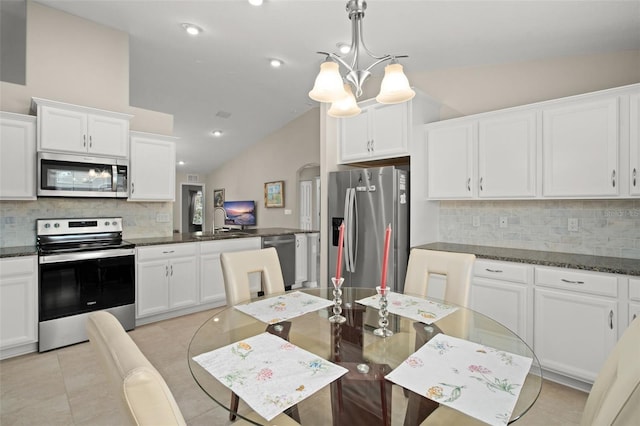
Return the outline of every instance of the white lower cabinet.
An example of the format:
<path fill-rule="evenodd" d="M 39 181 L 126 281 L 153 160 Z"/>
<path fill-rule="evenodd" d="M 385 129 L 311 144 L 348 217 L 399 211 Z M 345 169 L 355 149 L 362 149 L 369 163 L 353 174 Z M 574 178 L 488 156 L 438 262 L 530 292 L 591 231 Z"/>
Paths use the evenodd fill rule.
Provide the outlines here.
<path fill-rule="evenodd" d="M 1 358 L 33 351 L 36 347 L 20 350 L 25 345 L 34 345 L 38 340 L 37 328 L 38 318 L 37 296 L 38 276 L 37 257 L 33 256 L 8 258 L 0 260 L 0 344 Z"/>
<path fill-rule="evenodd" d="M 295 234 L 296 245 L 295 252 L 295 283 L 298 284 L 308 281 L 308 257 L 307 239 L 306 234 Z"/>
<path fill-rule="evenodd" d="M 140 318 L 166 312 L 170 310 L 193 306 L 198 303 L 198 292 L 197 243 L 160 245 L 151 247 L 141 247 L 137 249 L 137 270 L 136 317 Z"/>
<path fill-rule="evenodd" d="M 543 368 L 580 380 L 593 382 L 617 340 L 618 334 L 618 302 L 617 298 L 618 278 L 613 275 L 563 269 L 535 267 L 534 350 Z"/>
<path fill-rule="evenodd" d="M 220 254 L 226 252 L 231 252 L 249 250 L 256 250 L 261 248 L 261 242 L 260 238 L 244 238 L 240 239 L 235 239 L 200 242 L 200 303 L 211 303 L 221 306 L 226 304 L 226 299 L 224 281 L 220 261 Z"/>
<path fill-rule="evenodd" d="M 629 293 L 628 316 L 628 324 L 629 324 L 638 317 L 640 316 L 640 278 L 629 278 Z"/>
<path fill-rule="evenodd" d="M 531 281 L 532 283 L 533 268 L 527 265 L 493 261 L 477 260 L 475 264 L 471 290 L 471 305 L 472 309 L 490 317 L 513 331 L 531 346 L 533 342 L 532 330 L 533 326 L 533 305 Z"/>

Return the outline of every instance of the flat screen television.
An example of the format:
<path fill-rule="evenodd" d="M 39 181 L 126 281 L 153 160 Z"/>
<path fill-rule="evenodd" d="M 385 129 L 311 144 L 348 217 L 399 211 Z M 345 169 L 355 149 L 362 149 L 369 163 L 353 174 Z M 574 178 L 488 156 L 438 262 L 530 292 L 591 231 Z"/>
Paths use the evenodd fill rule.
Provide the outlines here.
<path fill-rule="evenodd" d="M 223 208 L 225 211 L 225 225 L 256 226 L 256 207 L 254 201 L 223 201 Z"/>

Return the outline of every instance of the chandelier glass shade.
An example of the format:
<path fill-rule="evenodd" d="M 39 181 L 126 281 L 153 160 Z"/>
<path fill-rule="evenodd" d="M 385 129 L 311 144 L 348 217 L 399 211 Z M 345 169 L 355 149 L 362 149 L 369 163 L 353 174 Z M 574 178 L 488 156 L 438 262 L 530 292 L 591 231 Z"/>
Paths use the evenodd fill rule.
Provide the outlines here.
<path fill-rule="evenodd" d="M 402 66 L 397 62 L 397 58 L 408 57 L 404 55 L 375 55 L 366 47 L 362 35 L 362 22 L 367 4 L 365 0 L 348 0 L 346 7 L 352 27 L 352 39 L 349 52 L 343 56 L 334 53 L 317 52 L 326 56 L 326 61 L 322 63 L 313 88 L 309 93 L 311 99 L 321 102 L 333 103 L 327 114 L 336 117 L 346 117 L 356 115 L 360 112 L 355 100 L 362 95 L 364 83 L 371 74 L 371 69 L 382 62 L 392 61 L 385 68 L 385 74 L 381 84 L 381 89 L 375 100 L 381 103 L 390 104 L 405 102 L 413 98 L 416 94 L 411 88 Z M 359 63 L 361 52 L 372 58 L 373 62 L 367 68 L 360 68 Z M 340 74 L 340 65 L 347 71 L 344 76 Z"/>

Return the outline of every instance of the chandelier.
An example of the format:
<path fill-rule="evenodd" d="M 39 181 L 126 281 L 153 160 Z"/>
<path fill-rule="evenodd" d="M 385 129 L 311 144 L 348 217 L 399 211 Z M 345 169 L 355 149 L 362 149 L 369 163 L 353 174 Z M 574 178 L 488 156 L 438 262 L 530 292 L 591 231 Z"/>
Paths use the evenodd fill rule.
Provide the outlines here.
<path fill-rule="evenodd" d="M 382 62 L 391 61 L 385 68 L 385 73 L 381 85 L 380 91 L 376 98 L 379 103 L 392 104 L 408 101 L 415 96 L 415 92 L 410 88 L 408 80 L 403 71 L 403 67 L 397 62 L 397 58 L 404 58 L 408 55 L 377 55 L 371 52 L 365 45 L 362 33 L 362 22 L 367 4 L 365 0 L 349 0 L 346 5 L 346 10 L 351 21 L 352 31 L 352 40 L 348 53 L 343 57 L 335 53 L 317 52 L 326 56 L 326 60 L 322 63 L 313 88 L 309 93 L 310 98 L 319 102 L 333 103 L 327 113 L 334 117 L 346 117 L 355 116 L 361 112 L 355 100 L 363 94 L 362 86 L 371 74 L 371 69 Z M 364 69 L 360 69 L 360 53 L 364 53 L 373 59 L 373 63 Z M 340 64 L 347 70 L 344 77 L 340 75 Z"/>

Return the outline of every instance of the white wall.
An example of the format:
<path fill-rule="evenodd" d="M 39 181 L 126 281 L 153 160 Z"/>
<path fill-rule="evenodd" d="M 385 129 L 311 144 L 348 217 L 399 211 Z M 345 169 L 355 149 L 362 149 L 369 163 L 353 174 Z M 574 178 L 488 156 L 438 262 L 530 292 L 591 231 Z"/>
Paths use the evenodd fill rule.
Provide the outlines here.
<path fill-rule="evenodd" d="M 312 109 L 253 146 L 211 173 L 206 180 L 206 198 L 213 200 L 213 189 L 225 189 L 225 200 L 256 200 L 258 228 L 275 227 L 298 228 L 297 172 L 300 167 L 312 163 L 320 164 L 320 139 L 319 135 L 320 123 L 317 109 Z M 264 208 L 264 183 L 281 180 L 285 182 L 285 208 Z M 213 224 L 213 211 L 207 211 L 207 223 Z M 285 210 L 291 210 L 291 215 L 285 215 Z"/>
<path fill-rule="evenodd" d="M 0 110 L 25 114 L 29 113 L 31 97 L 39 97 L 136 115 L 131 123 L 131 130 L 136 130 L 171 135 L 173 127 L 173 116 L 129 106 L 129 52 L 128 35 L 75 16 L 28 1 L 27 8 L 26 85 L 0 82 Z M 30 245 L 35 242 L 35 219 L 50 217 L 74 217 L 108 215 L 122 216 L 125 220 L 125 238 L 134 238 L 171 235 L 173 224 L 155 221 L 157 213 L 171 214 L 172 203 L 133 203 L 121 200 L 41 199 L 34 201 L 0 201 L 0 246 L 13 246 Z"/>

